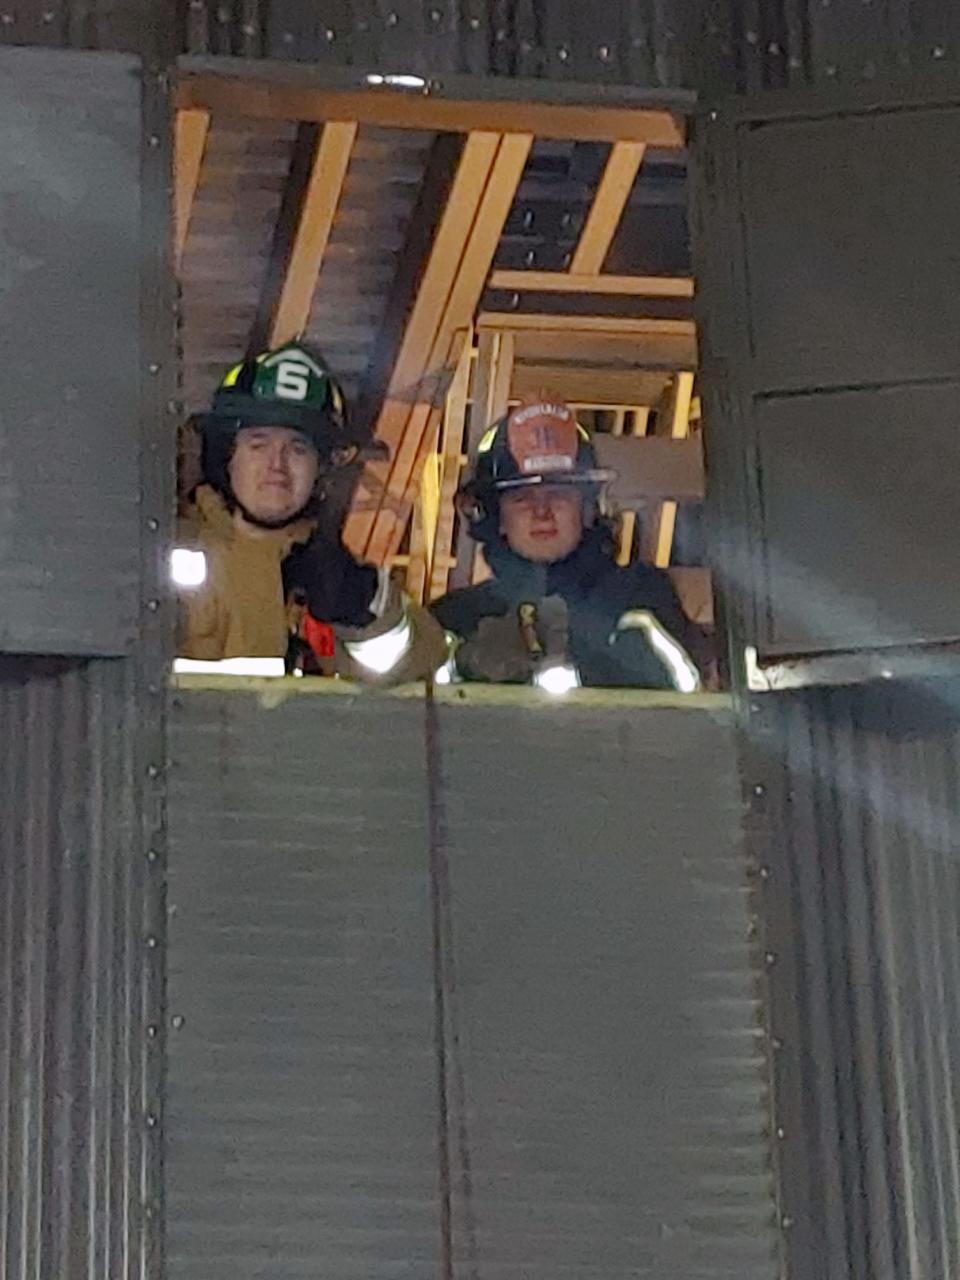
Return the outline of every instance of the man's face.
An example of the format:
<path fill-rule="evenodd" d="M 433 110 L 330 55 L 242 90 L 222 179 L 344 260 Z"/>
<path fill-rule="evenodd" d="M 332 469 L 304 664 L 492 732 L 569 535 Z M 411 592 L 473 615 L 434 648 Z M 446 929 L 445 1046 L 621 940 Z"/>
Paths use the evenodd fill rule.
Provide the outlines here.
<path fill-rule="evenodd" d="M 500 532 L 516 555 L 537 563 L 552 563 L 563 559 L 575 550 L 582 537 L 584 525 L 581 491 L 573 486 L 536 485 L 503 492 L 500 498 Z"/>
<path fill-rule="evenodd" d="M 239 431 L 229 466 L 229 476 L 232 489 L 242 508 L 256 519 L 269 524 L 280 524 L 295 517 L 307 505 L 315 484 L 319 465 L 317 452 L 307 438 L 293 429 L 279 426 L 246 427 Z"/>

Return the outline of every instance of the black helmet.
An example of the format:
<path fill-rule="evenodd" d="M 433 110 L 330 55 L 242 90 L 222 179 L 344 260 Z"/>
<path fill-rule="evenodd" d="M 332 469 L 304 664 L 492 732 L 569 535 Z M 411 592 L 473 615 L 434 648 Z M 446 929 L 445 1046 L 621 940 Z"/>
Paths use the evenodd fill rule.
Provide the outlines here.
<path fill-rule="evenodd" d="M 205 480 L 229 498 L 228 466 L 238 432 L 248 426 L 284 426 L 304 434 L 314 445 L 323 461 L 329 462 L 339 454 L 341 463 L 358 452 L 349 432 L 344 397 L 321 355 L 303 343 L 293 342 L 244 360 L 227 371 L 214 395 L 212 409 L 195 420 L 203 432 L 202 469 Z"/>
<path fill-rule="evenodd" d="M 594 506 L 598 508 L 603 488 L 614 476 L 614 472 L 599 467 L 589 432 L 578 422 L 571 408 L 558 398 L 537 397 L 526 401 L 490 427 L 479 443 L 471 474 L 460 490 L 457 503 L 461 514 L 469 521 L 471 536 L 485 543 L 498 534 L 498 496 L 502 491 L 542 484 L 582 486 Z"/>

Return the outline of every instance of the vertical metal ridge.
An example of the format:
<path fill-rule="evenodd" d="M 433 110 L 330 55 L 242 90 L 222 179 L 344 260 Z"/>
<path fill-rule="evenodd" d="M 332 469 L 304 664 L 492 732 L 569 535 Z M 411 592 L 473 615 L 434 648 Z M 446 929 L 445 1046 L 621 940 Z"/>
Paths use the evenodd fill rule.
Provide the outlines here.
<path fill-rule="evenodd" d="M 755 701 L 749 716 L 744 759 L 770 800 L 770 811 L 753 831 L 757 859 L 771 869 L 766 910 L 771 947 L 797 956 L 795 975 L 771 969 L 772 1035 L 791 1001 L 798 1017 L 793 1041 L 782 1048 L 791 1069 L 777 1074 L 777 1111 L 800 1118 L 800 1141 L 785 1140 L 781 1173 L 787 1200 L 796 1207 L 784 1232 L 787 1254 L 800 1275 L 817 1274 L 832 1280 L 919 1280 L 957 1270 L 959 1187 L 956 1078 L 960 1067 L 957 980 L 960 976 L 960 825 L 957 817 L 958 739 L 957 688 L 947 682 L 913 687 L 876 686 L 775 695 Z"/>

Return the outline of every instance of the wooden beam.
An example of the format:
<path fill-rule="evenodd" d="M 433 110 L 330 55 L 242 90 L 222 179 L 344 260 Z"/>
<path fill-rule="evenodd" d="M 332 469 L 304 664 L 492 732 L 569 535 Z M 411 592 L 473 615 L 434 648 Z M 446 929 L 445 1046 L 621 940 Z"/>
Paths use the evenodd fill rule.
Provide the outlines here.
<path fill-rule="evenodd" d="M 210 112 L 202 109 L 179 110 L 175 118 L 175 207 L 174 216 L 175 238 L 175 263 L 179 265 L 186 242 L 191 214 L 198 183 L 210 125 Z"/>
<path fill-rule="evenodd" d="M 395 507 L 379 513 L 365 547 L 366 558 L 381 564 L 396 550 L 403 532 L 403 510 L 409 509 L 416 480 L 416 468 L 423 455 L 424 442 L 436 402 L 438 387 L 445 370 L 450 369 L 455 336 L 470 326 L 532 145 L 531 135 L 505 134 L 501 139 L 459 263 L 454 272 L 448 298 L 439 319 L 413 407 L 395 451 L 386 496 L 400 501 L 399 521 Z"/>
<path fill-rule="evenodd" d="M 433 559 L 428 578 L 427 601 L 437 599 L 446 592 L 451 568 L 455 562 L 451 554 L 455 519 L 455 496 L 459 486 L 466 433 L 466 420 L 473 350 L 472 333 L 464 343 L 457 369 L 446 398 L 440 445 L 441 469 L 438 524 Z"/>
<path fill-rule="evenodd" d="M 392 452 L 398 447 L 417 399 L 426 393 L 423 387 L 430 357 L 452 289 L 452 281 L 458 269 L 500 144 L 500 136 L 492 133 L 480 132 L 471 135 L 463 149 L 450 190 L 403 334 L 377 421 L 377 434 Z M 347 545 L 355 554 L 363 556 L 377 515 L 356 506 L 345 524 L 344 537 Z M 384 500 L 392 471 L 390 463 L 370 465 L 368 479 L 379 487 L 378 507 Z"/>
<path fill-rule="evenodd" d="M 581 406 L 628 408 L 657 403 L 669 378 L 669 372 L 615 367 L 608 368 L 544 362 L 540 363 L 517 363 L 514 368 L 512 394 L 517 400 L 546 386 L 553 389 L 569 403 Z"/>
<path fill-rule="evenodd" d="M 526 270 L 495 270 L 490 277 L 489 288 L 509 291 L 530 292 L 587 293 L 601 295 L 623 295 L 666 298 L 691 298 L 695 295 L 693 279 L 684 277 L 587 274 Z"/>
<path fill-rule="evenodd" d="M 373 351 L 361 383 L 354 412 L 355 421 L 359 430 L 373 430 L 382 408 L 393 371 L 399 357 L 405 330 L 430 258 L 434 240 L 449 197 L 463 151 L 464 139 L 456 135 L 441 134 L 432 143 L 393 279 L 390 287 Z"/>
<path fill-rule="evenodd" d="M 694 333 L 675 335 L 578 331 L 574 326 L 572 318 L 568 329 L 514 329 L 517 361 L 530 364 L 564 362 L 585 368 L 618 368 L 622 370 L 660 370 L 670 372 L 695 367 L 697 360 L 696 337 Z"/>
<path fill-rule="evenodd" d="M 604 315 L 532 314 L 505 312 L 484 312 L 478 318 L 478 329 L 496 329 L 504 331 L 549 333 L 594 334 L 607 334 L 613 337 L 630 335 L 696 337 L 696 328 L 694 320 L 605 316 Z"/>
<path fill-rule="evenodd" d="M 570 268 L 571 274 L 595 274 L 600 272 L 617 230 L 626 204 L 634 185 L 645 151 L 645 144 L 641 142 L 618 142 L 613 146 L 589 213 L 571 262 Z"/>
<path fill-rule="evenodd" d="M 685 439 L 689 434 L 689 417 L 694 381 L 693 372 L 682 372 L 677 375 L 671 418 L 670 439 L 677 441 Z M 663 501 L 656 525 L 653 561 L 656 566 L 666 568 L 670 563 L 675 527 L 677 505 L 675 501 Z"/>
<path fill-rule="evenodd" d="M 702 501 L 705 495 L 705 475 L 701 444 L 698 438 L 676 439 L 654 436 L 615 436 L 611 434 L 596 434 L 593 439 L 599 463 L 617 473 L 609 488 L 610 497 L 618 508 L 635 510 L 656 502 L 693 503 Z"/>
<path fill-rule="evenodd" d="M 269 64 L 249 65 L 221 71 L 180 69 L 175 90 L 176 106 L 186 109 L 199 108 L 224 115 L 310 122 L 350 119 L 362 124 L 437 132 L 468 133 L 479 130 L 501 133 L 529 133 L 538 137 L 577 141 L 621 141 L 671 149 L 685 146 L 683 122 L 668 109 L 604 104 L 598 92 L 596 103 L 561 103 L 515 98 L 506 95 L 472 100 L 379 87 L 338 89 L 319 84 L 311 69 Z"/>
<path fill-rule="evenodd" d="M 286 274 L 282 284 L 272 320 L 269 345 L 275 347 L 300 335 L 307 326 L 323 257 L 333 225 L 358 127 L 355 121 L 326 123 L 316 143 L 311 170 L 301 207 L 299 220 L 290 249 Z"/>

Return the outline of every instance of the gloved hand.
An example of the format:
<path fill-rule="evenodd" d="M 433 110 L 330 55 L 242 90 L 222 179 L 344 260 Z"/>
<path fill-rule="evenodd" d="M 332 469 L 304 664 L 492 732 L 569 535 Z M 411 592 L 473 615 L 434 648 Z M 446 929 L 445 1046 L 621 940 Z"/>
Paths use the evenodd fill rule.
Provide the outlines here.
<path fill-rule="evenodd" d="M 371 607 L 378 590 L 378 573 L 374 567 L 358 563 L 340 543 L 314 534 L 308 542 L 294 548 L 283 564 L 283 583 L 286 596 L 294 592 L 302 592 L 311 616 L 320 622 L 349 627 L 365 627 L 375 619 Z"/>

